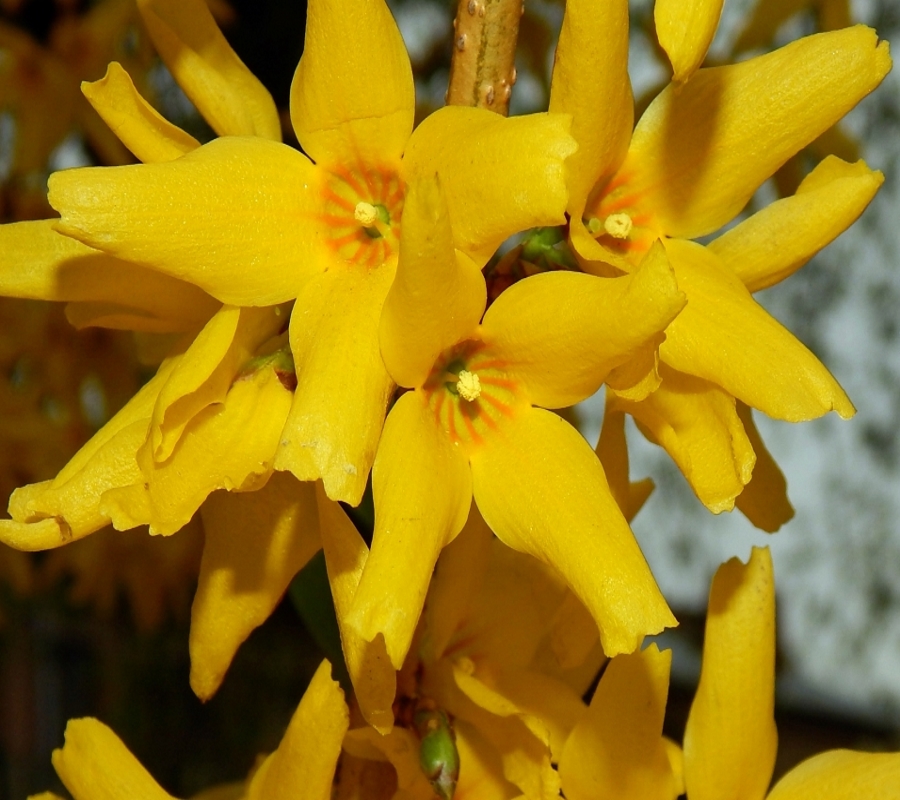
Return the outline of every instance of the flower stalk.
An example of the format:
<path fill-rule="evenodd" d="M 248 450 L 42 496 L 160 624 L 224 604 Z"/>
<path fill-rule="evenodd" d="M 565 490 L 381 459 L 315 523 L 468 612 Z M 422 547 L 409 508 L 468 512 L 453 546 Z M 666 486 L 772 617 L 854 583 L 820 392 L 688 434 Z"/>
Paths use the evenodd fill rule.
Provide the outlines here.
<path fill-rule="evenodd" d="M 515 55 L 520 19 L 524 11 L 524 0 L 460 0 L 454 24 L 454 40 L 447 105 L 463 105 L 483 108 L 507 116 L 512 88 L 516 80 Z"/>

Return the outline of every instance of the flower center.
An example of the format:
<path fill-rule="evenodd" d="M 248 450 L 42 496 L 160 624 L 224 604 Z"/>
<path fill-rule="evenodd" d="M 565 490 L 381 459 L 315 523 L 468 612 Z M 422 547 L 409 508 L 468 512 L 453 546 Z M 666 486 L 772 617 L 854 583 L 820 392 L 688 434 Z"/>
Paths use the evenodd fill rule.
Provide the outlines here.
<path fill-rule="evenodd" d="M 404 195 L 404 188 L 396 171 L 385 168 L 360 168 L 354 169 L 339 168 L 329 173 L 323 187 L 323 211 L 321 218 L 328 228 L 327 241 L 333 251 L 343 261 L 371 268 L 378 267 L 397 252 Z"/>
<path fill-rule="evenodd" d="M 598 194 L 589 201 L 584 217 L 585 224 L 590 233 L 604 246 L 638 264 L 658 235 L 651 228 L 652 221 L 649 215 L 639 209 L 640 196 L 631 189 L 625 176 L 619 175 Z"/>
<path fill-rule="evenodd" d="M 508 418 L 512 416 L 519 402 L 516 381 L 509 376 L 506 362 L 492 354 L 489 346 L 482 341 L 473 339 L 461 342 L 444 352 L 437 360 L 423 388 L 426 399 L 439 425 L 446 431 L 453 441 L 469 449 L 476 448 Z"/>

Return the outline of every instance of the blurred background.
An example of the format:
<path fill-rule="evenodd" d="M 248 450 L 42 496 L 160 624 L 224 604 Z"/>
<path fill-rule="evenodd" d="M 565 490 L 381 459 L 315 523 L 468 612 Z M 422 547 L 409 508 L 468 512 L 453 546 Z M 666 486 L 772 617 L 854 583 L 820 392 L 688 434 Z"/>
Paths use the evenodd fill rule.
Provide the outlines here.
<path fill-rule="evenodd" d="M 779 625 L 779 773 L 825 747 L 900 748 L 900 400 L 900 195 L 900 77 L 895 73 L 841 123 L 840 131 L 821 146 L 851 161 L 860 156 L 887 177 L 882 191 L 854 227 L 789 279 L 756 298 L 830 366 L 859 409 L 852 422 L 831 417 L 796 427 L 756 417 L 763 437 L 785 474 L 797 516 L 773 537 L 754 530 L 739 513 L 710 516 L 665 455 L 630 428 L 633 477 L 652 476 L 657 488 L 632 526 L 682 627 L 659 638 L 674 650 L 674 673 L 667 732 L 679 739 L 698 672 L 706 595 L 714 569 L 731 554 L 746 558 L 752 544 L 771 544 L 776 560 Z M 205 706 L 188 689 L 187 630 L 203 531 L 192 525 L 170 538 L 104 531 L 63 549 L 33 556 L 0 550 L 0 798 L 18 798 L 47 789 L 62 790 L 49 761 L 69 718 L 92 715 L 111 725 L 160 783 L 173 794 L 186 797 L 213 783 L 244 778 L 257 753 L 273 749 L 322 654 L 289 597 L 239 651 L 223 687 Z M 81 99 L 78 83 L 102 77 L 109 60 L 119 60 L 162 113 L 204 141 L 212 136 L 153 52 L 130 0 L 0 0 L 0 212 L 4 222 L 52 216 L 45 198 L 47 175 L 56 168 L 132 161 Z M 139 341 L 118 332 L 72 329 L 60 307 L 0 298 L 0 497 L 26 483 L 49 479 L 152 373 L 140 360 Z M 728 0 L 708 64 L 737 61 L 820 29 L 845 16 L 876 27 L 882 38 L 900 40 L 900 7 L 892 0 L 784 2 L 798 13 L 756 27 L 767 35 L 748 35 L 758 0 Z M 291 78 L 302 49 L 305 10 L 297 0 L 210 0 L 210 7 L 240 56 L 286 111 Z M 448 1 L 394 0 L 393 8 L 414 64 L 420 118 L 442 104 L 449 72 L 452 8 Z M 554 44 L 563 11 L 562 3 L 528 0 L 522 24 L 512 114 L 545 109 Z M 631 73 L 638 107 L 644 106 L 671 74 L 653 38 L 651 0 L 633 2 Z M 801 157 L 761 189 L 753 203 L 763 205 L 791 188 L 822 152 Z M 577 410 L 584 435 L 595 443 L 604 404 L 597 396 Z"/>

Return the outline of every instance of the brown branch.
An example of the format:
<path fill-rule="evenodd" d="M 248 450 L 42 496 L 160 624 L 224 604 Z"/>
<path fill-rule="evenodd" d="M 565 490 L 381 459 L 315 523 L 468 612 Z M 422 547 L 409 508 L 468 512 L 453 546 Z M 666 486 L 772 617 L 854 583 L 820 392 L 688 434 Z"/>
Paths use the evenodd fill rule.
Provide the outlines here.
<path fill-rule="evenodd" d="M 454 26 L 454 45 L 447 101 L 448 105 L 461 105 L 485 108 L 506 116 L 508 112 L 510 94 L 516 79 L 514 63 L 520 18 L 524 10 L 524 0 L 460 0 Z"/>

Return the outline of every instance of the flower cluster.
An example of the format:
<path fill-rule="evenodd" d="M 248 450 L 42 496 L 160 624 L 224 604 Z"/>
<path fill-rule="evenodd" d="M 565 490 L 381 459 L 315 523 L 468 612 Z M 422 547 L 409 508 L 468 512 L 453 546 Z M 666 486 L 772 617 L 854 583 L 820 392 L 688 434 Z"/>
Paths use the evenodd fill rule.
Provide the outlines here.
<path fill-rule="evenodd" d="M 48 200 L 60 218 L 0 227 L 0 294 L 63 302 L 74 325 L 135 331 L 158 370 L 53 478 L 15 490 L 0 540 L 22 551 L 57 549 L 110 526 L 168 537 L 199 521 L 205 534 L 190 630 L 191 686 L 202 700 L 216 693 L 241 642 L 268 618 L 295 576 L 322 550 L 342 645 L 335 659 L 354 690 L 349 705 L 322 663 L 277 749 L 239 786 L 215 790 L 217 797 L 351 797 L 534 798 L 763 796 L 774 768 L 774 588 L 768 551 L 723 566 L 712 585 L 703 673 L 682 747 L 662 736 L 670 655 L 642 642 L 676 623 L 628 526 L 652 486 L 629 481 L 624 415 L 670 454 L 702 502 L 715 513 L 738 507 L 757 527 L 773 532 L 792 516 L 783 478 L 755 429 L 751 409 L 791 423 L 855 409 L 820 361 L 754 301 L 752 293 L 786 278 L 860 216 L 883 180 L 865 165 L 826 157 L 789 196 L 743 219 L 738 217 L 759 186 L 876 87 L 891 68 L 887 45 L 862 25 L 819 34 L 737 64 L 701 70 L 722 3 L 656 1 L 657 32 L 675 74 L 636 123 L 627 66 L 629 4 L 567 0 L 547 112 L 508 118 L 484 109 L 448 105 L 415 124 L 414 78 L 400 33 L 383 0 L 309 0 L 305 48 L 291 88 L 290 123 L 301 149 L 287 146 L 274 100 L 232 51 L 203 0 L 137 0 L 144 26 L 167 67 L 217 135 L 204 145 L 153 110 L 118 62 L 82 92 L 139 164 L 69 170 L 52 175 Z M 53 765 L 75 799 L 168 796 L 101 722 L 73 720 Z M 811 760 L 772 789 L 778 799 L 869 781 L 871 797 L 900 774 L 898 757 L 836 753 Z M 604 387 L 607 413 L 596 449 L 560 414 Z M 522 274 L 498 270 L 497 250 L 520 233 L 526 237 L 515 257 L 534 261 Z M 370 545 L 348 515 L 370 487 L 374 506 Z M 604 662 L 606 668 L 589 705 L 582 700 Z M 463 13 L 485 15 L 474 0 Z"/>

